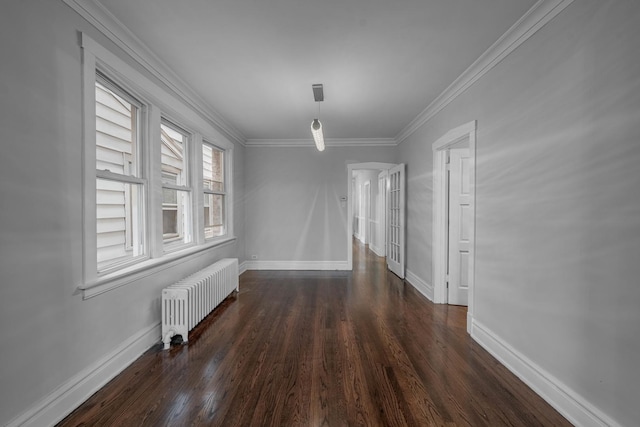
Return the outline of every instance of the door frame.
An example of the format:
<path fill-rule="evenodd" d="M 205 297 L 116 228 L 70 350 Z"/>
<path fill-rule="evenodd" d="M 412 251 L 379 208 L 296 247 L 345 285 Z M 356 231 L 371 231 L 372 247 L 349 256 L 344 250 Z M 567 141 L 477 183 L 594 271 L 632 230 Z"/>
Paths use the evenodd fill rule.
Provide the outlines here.
<path fill-rule="evenodd" d="M 433 255 L 432 263 L 433 267 L 434 303 L 446 304 L 448 296 L 446 287 L 447 213 L 447 206 L 446 155 L 447 149 L 458 143 L 468 140 L 470 159 L 470 208 L 472 216 L 470 223 L 470 247 L 471 255 L 469 261 L 469 280 L 467 326 L 467 331 L 471 331 L 471 323 L 473 318 L 475 270 L 475 220 L 476 214 L 475 209 L 476 205 L 475 200 L 476 181 L 475 177 L 476 161 L 476 141 L 477 121 L 473 120 L 449 131 L 432 144 L 433 166 Z"/>
<path fill-rule="evenodd" d="M 354 170 L 387 170 L 398 165 L 393 163 L 369 162 L 364 163 L 351 163 L 347 164 L 347 187 L 348 191 L 347 200 L 347 245 L 347 258 L 348 270 L 353 270 L 353 214 L 353 187 L 352 183 L 353 173 Z"/>
<path fill-rule="evenodd" d="M 389 182 L 388 179 L 389 174 L 388 170 L 381 170 L 378 174 L 378 193 L 376 196 L 376 218 L 378 221 L 378 227 L 376 233 L 378 240 L 374 252 L 379 256 L 386 257 L 387 253 L 387 217 L 388 187 Z M 384 240 L 380 246 L 380 239 Z M 383 185 L 379 185 L 382 179 Z"/>
<path fill-rule="evenodd" d="M 371 232 L 370 228 L 371 216 L 371 180 L 365 180 L 362 186 L 363 191 L 362 196 L 362 206 L 364 213 L 363 218 L 364 216 L 364 237 L 363 235 L 365 245 L 371 245 Z"/>

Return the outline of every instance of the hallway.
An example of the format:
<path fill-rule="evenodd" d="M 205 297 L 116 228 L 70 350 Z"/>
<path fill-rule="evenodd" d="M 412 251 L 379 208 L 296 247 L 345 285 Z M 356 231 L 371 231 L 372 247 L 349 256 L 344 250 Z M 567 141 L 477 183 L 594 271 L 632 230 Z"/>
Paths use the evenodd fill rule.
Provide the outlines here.
<path fill-rule="evenodd" d="M 59 426 L 154 426 L 158 425 L 275 426 L 365 425 L 386 426 L 468 425 L 473 426 L 561 426 L 570 424 L 471 339 L 466 332 L 466 308 L 432 304 L 413 288 L 386 270 L 384 259 L 376 256 L 365 246 L 354 239 L 354 272 L 322 271 L 248 271 L 241 276 L 239 294 L 230 297 L 194 330 L 188 344 L 163 351 L 160 344 L 152 348 L 62 422 Z"/>

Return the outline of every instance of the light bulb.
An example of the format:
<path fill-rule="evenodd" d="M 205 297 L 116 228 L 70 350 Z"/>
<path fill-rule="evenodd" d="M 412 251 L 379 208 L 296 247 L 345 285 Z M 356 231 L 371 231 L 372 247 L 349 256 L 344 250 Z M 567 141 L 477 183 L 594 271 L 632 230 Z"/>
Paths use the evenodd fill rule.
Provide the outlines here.
<path fill-rule="evenodd" d="M 322 125 L 318 119 L 314 119 L 311 125 L 311 131 L 318 151 L 324 151 L 325 146 L 324 144 L 324 140 L 322 128 Z"/>

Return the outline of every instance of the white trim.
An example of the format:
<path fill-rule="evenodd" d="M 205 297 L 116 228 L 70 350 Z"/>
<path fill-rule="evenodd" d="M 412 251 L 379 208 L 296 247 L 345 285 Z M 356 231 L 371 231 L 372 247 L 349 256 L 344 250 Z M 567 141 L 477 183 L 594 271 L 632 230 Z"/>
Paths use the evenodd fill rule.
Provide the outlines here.
<path fill-rule="evenodd" d="M 247 139 L 236 129 L 222 117 L 155 54 L 105 8 L 94 0 L 63 0 L 64 2 L 154 76 L 167 85 L 175 93 L 232 140 L 246 146 L 287 146 L 313 146 L 311 139 L 274 140 L 266 139 Z M 539 0 L 527 12 L 415 118 L 393 138 L 365 139 L 360 138 L 328 140 L 329 145 L 352 146 L 394 146 L 402 142 L 488 72 L 573 2 L 573 0 Z"/>
<path fill-rule="evenodd" d="M 541 397 L 572 423 L 577 426 L 594 427 L 610 426 L 615 427 L 621 427 L 621 425 L 602 412 L 573 390 L 521 353 L 512 347 L 488 328 L 476 320 L 472 322 L 471 336 L 476 341 L 502 364 L 519 378 Z"/>
<path fill-rule="evenodd" d="M 406 268 L 405 275 L 405 281 L 414 287 L 418 291 L 428 299 L 433 302 L 434 298 L 434 293 L 433 286 L 428 283 L 422 279 L 414 273 L 407 269 Z"/>
<path fill-rule="evenodd" d="M 325 139 L 325 146 L 332 147 L 332 146 L 341 147 L 355 147 L 378 146 L 396 146 L 397 144 L 395 138 L 347 138 L 345 139 Z M 245 143 L 245 147 L 303 147 L 316 148 L 313 139 L 247 139 Z"/>
<path fill-rule="evenodd" d="M 369 249 L 376 255 L 380 257 L 384 257 L 385 256 L 384 252 L 382 248 L 380 248 L 372 243 L 369 245 Z M 376 223 L 377 225 L 377 222 Z"/>
<path fill-rule="evenodd" d="M 149 209 L 147 234 L 146 238 L 149 245 L 149 255 L 152 259 L 162 257 L 164 253 L 163 243 L 163 239 L 158 237 L 163 235 L 163 218 L 159 215 L 151 214 L 154 212 L 162 212 L 163 194 L 162 190 L 156 191 L 150 189 L 148 196 L 148 209 Z M 161 144 L 152 142 L 161 141 L 161 110 L 159 106 L 149 104 L 147 110 L 148 114 L 147 121 L 147 129 L 148 138 L 147 151 L 149 160 L 162 158 L 161 152 L 162 150 Z M 160 160 L 146 162 L 147 175 L 150 181 L 157 182 L 162 182 L 161 176 L 162 172 L 162 166 Z"/>
<path fill-rule="evenodd" d="M 432 150 L 434 151 L 443 149 L 457 142 L 462 138 L 466 137 L 477 129 L 477 121 L 474 120 L 450 130 L 444 135 L 437 140 L 432 144 Z"/>
<path fill-rule="evenodd" d="M 248 270 L 248 261 L 245 261 L 239 264 L 239 276 Z"/>
<path fill-rule="evenodd" d="M 181 185 L 172 184 L 163 182 L 162 184 L 162 188 L 165 189 L 177 190 L 178 191 L 192 192 L 194 190 L 190 187 L 189 187 Z"/>
<path fill-rule="evenodd" d="M 242 264 L 246 264 L 246 270 L 317 270 L 315 271 L 324 270 L 350 270 L 350 269 L 347 263 L 343 261 L 246 261 Z"/>
<path fill-rule="evenodd" d="M 143 185 L 147 185 L 147 180 L 130 175 L 126 175 L 112 172 L 107 170 L 96 170 L 96 178 L 106 180 L 111 180 L 125 183 Z"/>
<path fill-rule="evenodd" d="M 22 427 L 54 425 L 65 417 L 127 367 L 152 346 L 160 341 L 161 331 L 160 322 L 138 332 L 130 337 L 113 351 L 74 376 L 47 396 L 42 399 L 25 412 L 12 420 L 6 427 Z"/>
<path fill-rule="evenodd" d="M 95 87 L 96 79 L 96 57 L 89 49 L 82 49 L 82 149 L 82 193 L 83 197 L 82 212 L 82 240 L 83 244 L 82 257 L 82 282 L 86 283 L 97 278 L 97 235 L 96 231 L 97 203 L 95 176 L 96 172 L 96 150 L 95 145 L 96 123 Z M 144 127 L 147 120 L 142 120 Z M 93 179 L 86 179 L 89 175 Z M 89 135 L 91 140 L 87 141 Z"/>
<path fill-rule="evenodd" d="M 466 70 L 434 100 L 411 122 L 395 137 L 396 143 L 400 144 L 454 100 L 498 64 L 506 57 L 574 1 L 572 0 L 540 0 L 509 29 Z"/>
<path fill-rule="evenodd" d="M 82 292 L 84 300 L 88 299 L 157 273 L 181 263 L 193 260 L 201 256 L 207 255 L 207 250 L 220 247 L 225 246 L 236 241 L 236 237 L 225 237 L 225 238 L 207 243 L 202 245 L 193 245 L 183 250 L 167 253 L 161 257 L 149 259 L 136 264 L 124 269 L 99 277 L 95 282 L 82 285 L 78 287 L 78 291 Z"/>
<path fill-rule="evenodd" d="M 434 287 L 434 302 L 440 304 L 447 303 L 447 296 L 445 282 L 446 271 L 445 267 L 446 263 L 446 237 L 445 233 L 446 225 L 446 195 L 447 191 L 446 182 L 443 178 L 443 172 L 446 168 L 446 152 L 442 150 L 437 150 L 433 148 L 433 160 L 432 173 L 433 179 L 432 218 L 432 280 Z"/>
<path fill-rule="evenodd" d="M 206 143 L 199 132 L 192 135 L 193 148 L 192 156 L 194 168 L 191 175 L 194 180 L 194 193 L 192 199 L 192 207 L 194 214 L 193 218 L 194 224 L 194 234 L 193 236 L 194 242 L 198 245 L 206 243 L 205 233 L 200 233 L 200 230 L 204 230 L 204 198 L 206 194 L 203 183 L 203 170 L 204 166 L 203 157 L 203 150 Z M 224 163 L 226 160 L 225 155 L 223 153 L 223 174 L 226 170 Z M 226 185 L 226 177 L 223 178 Z M 199 193 L 203 193 L 201 198 Z"/>
<path fill-rule="evenodd" d="M 62 0 L 75 11 L 126 53 L 146 70 L 163 83 L 167 85 L 170 89 L 218 130 L 224 133 L 225 137 L 244 145 L 245 137 L 229 123 L 193 89 L 188 85 L 167 65 L 101 4 L 93 0 Z"/>
<path fill-rule="evenodd" d="M 352 170 L 388 170 L 398 165 L 394 163 L 370 162 L 359 163 L 351 162 L 347 162 L 348 167 L 352 167 Z"/>

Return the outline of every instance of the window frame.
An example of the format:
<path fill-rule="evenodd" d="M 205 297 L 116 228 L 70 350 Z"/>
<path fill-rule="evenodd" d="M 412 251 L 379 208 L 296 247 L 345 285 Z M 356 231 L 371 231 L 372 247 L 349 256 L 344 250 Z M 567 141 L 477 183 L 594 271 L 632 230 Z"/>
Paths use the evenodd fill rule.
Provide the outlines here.
<path fill-rule="evenodd" d="M 223 238 L 228 234 L 228 203 L 227 198 L 228 176 L 227 151 L 205 140 L 202 140 L 202 151 L 206 145 L 214 151 L 220 151 L 222 154 L 222 166 L 223 170 L 222 177 L 222 190 L 217 190 L 206 188 L 204 186 L 204 179 L 201 179 L 203 199 L 203 209 L 201 209 L 203 217 L 203 226 L 201 227 L 201 231 L 204 235 L 205 241 L 212 241 L 216 239 Z M 208 195 L 218 195 L 222 196 L 223 203 L 222 218 L 223 223 L 222 225 L 224 232 L 219 236 L 215 236 L 207 238 L 205 228 L 206 220 L 204 217 L 204 198 Z M 200 161 L 200 167 L 204 176 L 204 162 Z"/>
<path fill-rule="evenodd" d="M 179 173 L 175 173 L 176 177 L 176 184 L 169 183 L 165 183 L 162 178 L 162 174 L 175 172 L 162 171 L 163 164 L 160 159 L 161 169 L 161 175 L 160 184 L 164 198 L 164 189 L 169 190 L 176 191 L 176 221 L 177 233 L 175 237 L 167 238 L 163 229 L 162 238 L 163 252 L 167 253 L 177 251 L 186 247 L 194 245 L 196 240 L 194 237 L 193 200 L 194 199 L 192 170 L 194 169 L 192 158 L 192 146 L 193 134 L 162 115 L 160 122 L 161 133 L 162 131 L 162 126 L 167 127 L 184 137 L 183 143 L 183 167 L 181 179 L 178 180 Z M 185 192 L 188 196 L 187 206 L 182 206 L 177 192 Z M 153 143 L 160 144 L 160 152 L 162 148 L 162 137 L 160 133 L 160 138 Z M 165 204 L 163 199 L 162 206 L 162 215 L 164 220 Z M 184 215 L 184 221 L 180 221 L 180 214 Z"/>
<path fill-rule="evenodd" d="M 118 262 L 113 262 L 102 268 L 97 260 L 97 234 L 96 238 L 96 253 L 97 275 L 101 276 L 137 263 L 149 258 L 148 237 L 146 230 L 147 214 L 146 216 L 147 204 L 146 195 L 149 191 L 148 180 L 144 172 L 144 158 L 142 154 L 144 150 L 145 137 L 143 123 L 145 119 L 147 106 L 98 69 L 95 71 L 94 94 L 98 84 L 131 104 L 137 111 L 135 119 L 136 125 L 132 132 L 136 133 L 134 150 L 135 163 L 136 174 L 118 173 L 107 170 L 101 170 L 97 168 L 97 135 L 93 141 L 95 177 L 94 186 L 96 201 L 96 215 L 97 213 L 97 179 L 125 184 L 124 191 L 125 200 L 131 197 L 129 188 L 126 184 L 140 186 L 142 194 L 138 196 L 141 203 L 137 222 L 133 217 L 125 207 L 125 249 L 133 249 L 133 236 L 129 235 L 136 221 L 139 229 L 136 233 L 142 247 L 140 255 Z M 97 111 L 94 115 L 94 136 L 97 132 Z M 94 108 L 97 101 L 94 96 Z M 122 157 L 128 156 L 124 152 Z"/>
<path fill-rule="evenodd" d="M 150 78 L 81 32 L 82 72 L 82 119 L 83 219 L 83 243 L 82 280 L 78 287 L 86 299 L 128 284 L 148 275 L 171 267 L 188 258 L 200 256 L 202 251 L 234 242 L 232 188 L 233 143 L 210 123 L 199 109 L 175 93 L 169 92 Z M 138 257 L 134 261 L 98 272 L 97 254 L 96 179 L 122 179 L 122 175 L 107 171 L 96 171 L 96 100 L 95 89 L 98 73 L 141 105 L 139 124 L 141 136 L 138 146 L 139 154 L 137 176 L 125 176 L 134 184 L 144 184 L 144 222 L 142 234 L 146 243 L 144 257 Z M 165 120 L 188 135 L 185 159 L 188 188 L 191 194 L 189 206 L 190 210 L 191 242 L 165 251 L 162 234 L 162 204 L 161 143 L 153 143 L 160 140 L 160 125 Z M 226 192 L 225 215 L 225 235 L 209 239 L 204 238 L 204 215 L 203 211 L 204 197 L 202 178 L 202 140 L 210 141 L 210 145 L 223 151 Z"/>

